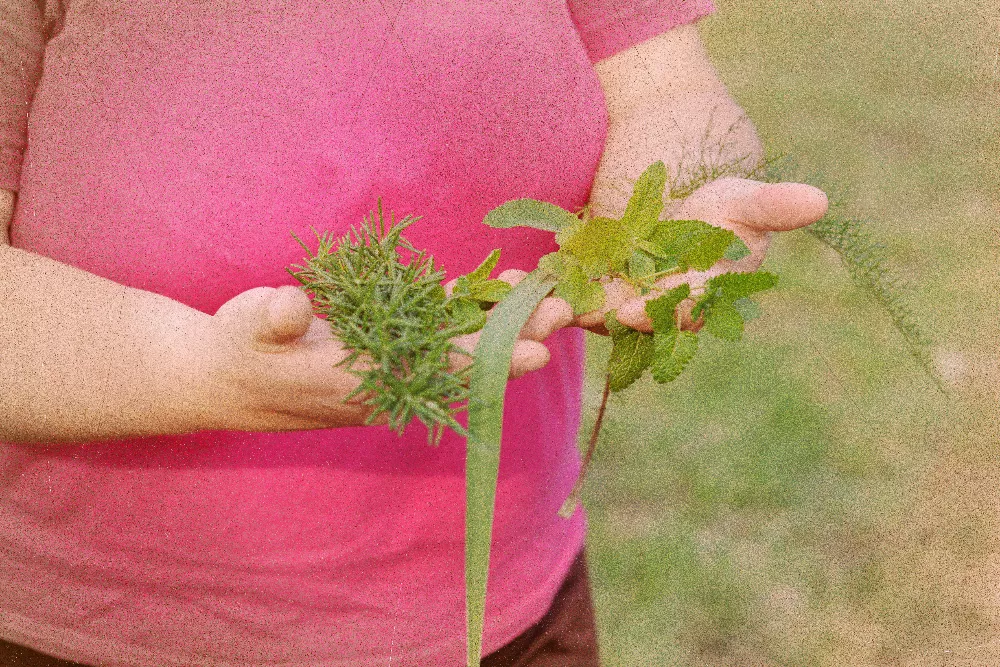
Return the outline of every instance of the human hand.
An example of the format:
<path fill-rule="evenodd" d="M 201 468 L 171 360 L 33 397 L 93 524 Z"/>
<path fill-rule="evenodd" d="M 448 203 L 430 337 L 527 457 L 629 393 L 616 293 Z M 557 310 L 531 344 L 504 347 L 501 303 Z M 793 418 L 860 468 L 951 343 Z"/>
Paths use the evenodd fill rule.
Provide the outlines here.
<path fill-rule="evenodd" d="M 222 305 L 201 332 L 204 343 L 208 383 L 212 387 L 210 416 L 218 428 L 249 431 L 278 431 L 363 425 L 372 411 L 358 399 L 346 403 L 346 398 L 358 387 L 360 379 L 340 364 L 351 352 L 333 336 L 327 323 L 314 315 L 309 297 L 297 287 L 285 286 L 277 288 L 260 287 L 243 292 Z"/>
<path fill-rule="evenodd" d="M 570 325 L 574 318 L 571 306 L 564 300 L 552 297 L 547 297 L 541 301 L 521 330 L 515 344 L 510 373 L 512 379 L 542 368 L 547 364 L 550 358 L 549 350 L 542 342 L 559 329 Z M 471 355 L 480 339 L 481 331 L 457 337 L 453 341 L 456 345 L 468 351 L 469 355 L 454 355 L 453 362 L 460 368 L 472 363 Z M 522 281 L 528 274 L 524 270 L 510 269 L 499 274 L 498 279 L 508 283 L 513 287 Z M 444 286 L 449 296 L 456 281 L 452 280 Z"/>
<path fill-rule="evenodd" d="M 209 386 L 210 418 L 215 428 L 255 431 L 279 431 L 363 425 L 372 412 L 361 397 L 345 401 L 360 383 L 359 378 L 339 363 L 352 353 L 332 333 L 326 321 L 315 317 L 309 297 L 295 286 L 277 288 L 256 288 L 243 292 L 224 304 L 207 322 L 201 334 Z M 570 323 L 572 312 L 561 300 L 547 299 L 540 306 L 524 328 L 515 348 L 511 366 L 511 378 L 542 368 L 549 360 L 548 350 L 541 342 L 555 330 Z M 472 352 L 480 335 L 476 333 L 452 339 L 457 346 Z M 471 356 L 455 353 L 451 359 L 451 370 L 458 370 L 471 363 Z M 525 272 L 507 272 L 499 277 L 513 285 L 520 281 Z M 387 423 L 383 415 L 375 423 Z"/>
<path fill-rule="evenodd" d="M 572 323 L 599 333 L 606 333 L 603 325 L 605 313 L 617 309 L 617 318 L 623 324 L 641 331 L 652 332 L 652 324 L 645 311 L 645 302 L 658 296 L 663 291 L 688 282 L 696 292 L 712 277 L 727 272 L 750 272 L 756 270 L 764 260 L 773 232 L 793 230 L 816 222 L 825 214 L 828 205 L 826 195 L 815 187 L 798 183 L 769 184 L 742 178 L 722 178 L 704 185 L 680 203 L 670 216 L 675 219 L 697 219 L 732 231 L 741 238 L 750 250 L 750 255 L 740 260 L 722 260 L 706 271 L 690 271 L 665 277 L 656 283 L 654 291 L 644 296 L 637 295 L 624 281 L 616 280 L 605 285 L 606 301 L 603 308 L 577 317 Z M 695 300 L 689 299 L 679 306 L 682 328 L 697 330 L 701 323 L 692 321 L 690 314 Z"/>

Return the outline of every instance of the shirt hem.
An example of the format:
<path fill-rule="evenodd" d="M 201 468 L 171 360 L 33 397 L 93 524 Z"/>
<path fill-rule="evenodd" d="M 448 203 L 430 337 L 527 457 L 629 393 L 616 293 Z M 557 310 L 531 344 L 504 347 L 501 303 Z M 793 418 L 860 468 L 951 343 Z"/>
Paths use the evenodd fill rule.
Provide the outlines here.
<path fill-rule="evenodd" d="M 417 652 L 367 659 L 356 656 L 350 658 L 305 662 L 301 660 L 287 661 L 238 661 L 220 660 L 201 655 L 179 656 L 115 643 L 69 629 L 47 628 L 21 615 L 0 610 L 0 626 L 3 640 L 25 646 L 60 659 L 104 667 L 190 667 L 195 664 L 201 667 L 360 667 L 388 667 L 401 664 L 440 664 L 433 661 L 448 650 L 440 646 Z M 585 545 L 586 521 L 582 514 L 572 520 L 577 523 L 556 568 L 543 586 L 536 588 L 533 594 L 510 615 L 511 621 L 492 631 L 484 639 L 484 657 L 504 647 L 542 618 L 550 607 L 573 562 Z"/>

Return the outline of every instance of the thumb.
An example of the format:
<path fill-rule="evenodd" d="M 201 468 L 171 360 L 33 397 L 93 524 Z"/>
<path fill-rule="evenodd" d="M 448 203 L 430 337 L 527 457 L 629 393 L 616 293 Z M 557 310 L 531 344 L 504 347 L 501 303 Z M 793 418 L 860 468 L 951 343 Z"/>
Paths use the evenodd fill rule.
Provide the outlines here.
<path fill-rule="evenodd" d="M 258 311 L 257 325 L 253 334 L 254 342 L 265 345 L 285 345 L 305 335 L 314 319 L 312 305 L 308 296 L 298 288 L 291 286 L 284 286 L 270 290 L 260 304 Z"/>

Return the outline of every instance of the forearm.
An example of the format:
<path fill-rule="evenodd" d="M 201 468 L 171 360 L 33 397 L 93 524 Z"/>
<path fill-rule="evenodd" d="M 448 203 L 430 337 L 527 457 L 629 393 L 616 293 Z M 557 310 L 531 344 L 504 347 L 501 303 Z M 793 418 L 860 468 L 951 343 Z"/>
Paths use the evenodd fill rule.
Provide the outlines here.
<path fill-rule="evenodd" d="M 2 192 L 0 220 L 0 316 L 0 441 L 60 441 L 101 439 L 198 430 L 212 423 L 205 410 L 205 388 L 198 370 L 204 363 L 193 337 L 209 316 L 160 295 L 125 287 L 67 265 L 6 245 L 7 225 L 12 209 L 13 195 Z"/>
<path fill-rule="evenodd" d="M 743 110 L 729 94 L 709 60 L 694 26 L 687 24 L 597 63 L 595 67 L 605 94 L 609 115 L 608 138 L 592 197 L 597 210 L 624 208 L 623 195 L 644 168 L 656 160 L 664 160 L 675 185 L 722 175 L 745 175 L 762 161 L 763 151 L 755 129 Z"/>

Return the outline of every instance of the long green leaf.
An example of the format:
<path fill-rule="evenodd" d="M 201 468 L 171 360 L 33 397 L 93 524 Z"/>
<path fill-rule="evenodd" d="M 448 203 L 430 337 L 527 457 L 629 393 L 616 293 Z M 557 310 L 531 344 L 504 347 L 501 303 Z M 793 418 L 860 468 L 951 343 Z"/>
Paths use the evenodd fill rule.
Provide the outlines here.
<path fill-rule="evenodd" d="M 573 224 L 579 220 L 574 214 L 551 203 L 530 199 L 520 199 L 507 202 L 489 212 L 483 222 L 488 226 L 496 228 L 529 227 L 552 232 L 557 232 L 564 227 Z"/>
<path fill-rule="evenodd" d="M 557 280 L 536 270 L 518 284 L 495 308 L 483 330 L 475 352 L 475 361 L 470 377 L 466 474 L 466 530 L 465 557 L 468 667 L 478 667 L 481 659 L 486 594 L 495 500 L 499 465 L 505 392 L 514 347 L 518 334 L 540 301 L 552 291 Z"/>

